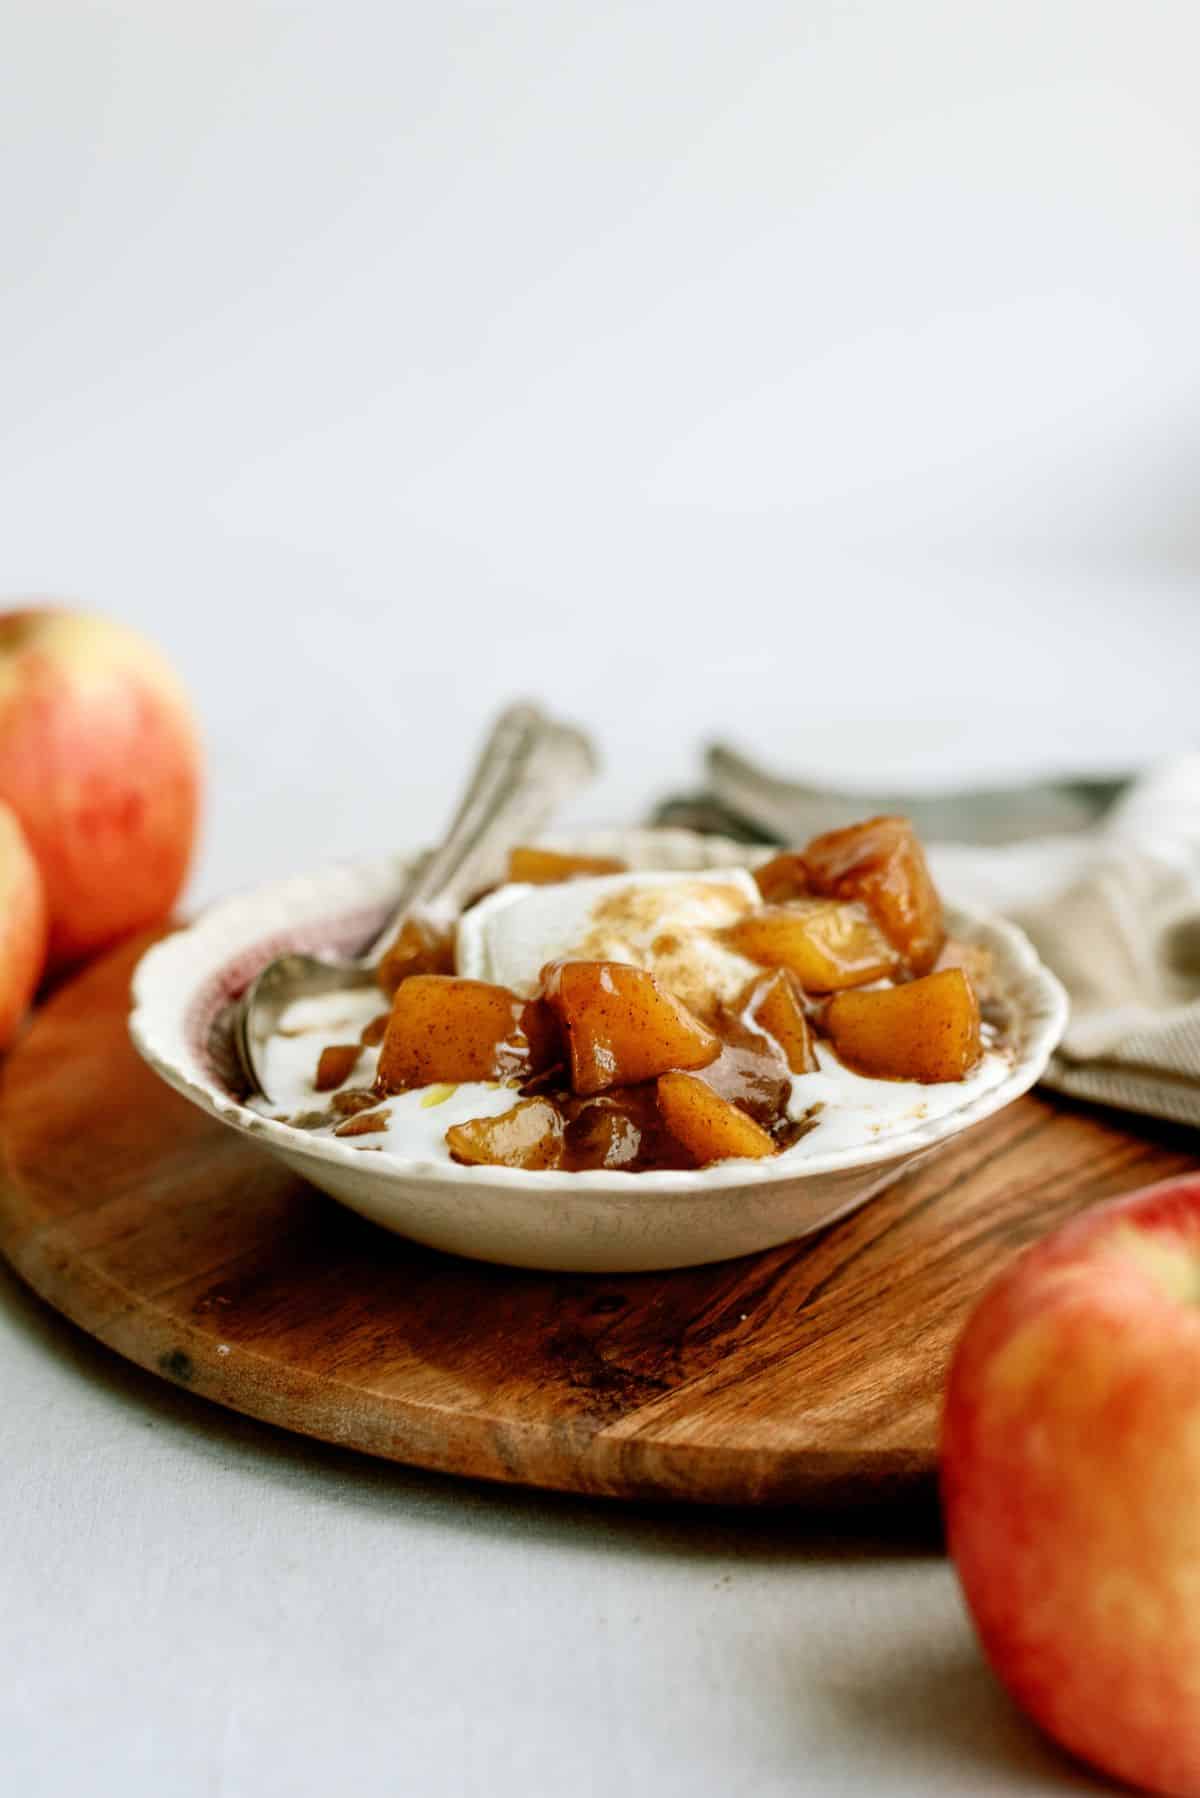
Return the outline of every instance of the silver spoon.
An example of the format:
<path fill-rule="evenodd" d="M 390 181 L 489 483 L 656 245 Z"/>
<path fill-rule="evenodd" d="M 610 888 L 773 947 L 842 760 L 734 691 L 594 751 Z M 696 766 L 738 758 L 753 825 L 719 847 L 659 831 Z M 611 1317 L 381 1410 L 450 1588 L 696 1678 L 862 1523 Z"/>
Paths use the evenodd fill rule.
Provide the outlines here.
<path fill-rule="evenodd" d="M 374 980 L 377 964 L 412 914 L 451 920 L 474 893 L 503 879 L 509 849 L 537 831 L 566 795 L 596 771 L 596 757 L 588 738 L 575 727 L 556 721 L 532 704 L 517 704 L 502 713 L 487 736 L 444 840 L 414 865 L 386 926 L 357 957 L 346 960 L 299 952 L 284 954 L 266 964 L 236 1004 L 232 1020 L 232 1041 L 249 1090 L 269 1099 L 262 1076 L 262 1053 L 285 1008 L 297 1000 L 366 986 Z"/>

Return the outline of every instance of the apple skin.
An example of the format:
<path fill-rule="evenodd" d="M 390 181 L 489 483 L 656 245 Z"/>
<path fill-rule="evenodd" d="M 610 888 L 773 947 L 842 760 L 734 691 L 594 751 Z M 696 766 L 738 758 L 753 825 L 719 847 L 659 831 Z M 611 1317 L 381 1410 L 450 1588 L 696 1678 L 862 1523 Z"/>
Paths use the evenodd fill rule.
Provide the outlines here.
<path fill-rule="evenodd" d="M 45 967 L 48 941 L 48 916 L 42 879 L 23 830 L 12 810 L 0 801 L 0 1053 L 9 1048 L 32 1001 Z"/>
<path fill-rule="evenodd" d="M 201 753 L 188 699 L 165 658 L 138 634 L 100 617 L 46 606 L 0 613 L 0 795 L 18 815 L 41 871 L 50 917 L 50 966 L 59 968 L 168 915 L 180 891 L 194 847 L 200 792 Z"/>
<path fill-rule="evenodd" d="M 1152 1791 L 1187 1798 L 1200 1793 L 1200 1175 L 1187 1175 L 1087 1211 L 1021 1256 L 988 1291 L 969 1321 L 951 1367 L 942 1427 L 942 1496 L 949 1547 L 987 1656 L 1014 1699 L 1061 1745 L 1109 1774 Z"/>

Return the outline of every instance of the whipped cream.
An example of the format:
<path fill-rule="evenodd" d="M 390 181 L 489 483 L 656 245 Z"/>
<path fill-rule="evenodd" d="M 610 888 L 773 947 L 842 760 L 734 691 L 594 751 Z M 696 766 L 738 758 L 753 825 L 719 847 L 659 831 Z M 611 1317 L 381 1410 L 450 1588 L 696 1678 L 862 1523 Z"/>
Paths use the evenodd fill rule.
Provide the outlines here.
<path fill-rule="evenodd" d="M 715 1001 L 733 1001 L 762 969 L 721 944 L 712 933 L 732 924 L 761 903 L 761 895 L 748 869 L 724 869 L 711 873 L 636 873 L 580 878 L 548 886 L 514 884 L 501 887 L 464 914 L 458 925 L 457 962 L 459 973 L 505 986 L 525 996 L 533 994 L 545 963 L 562 958 L 620 961 L 646 969 L 701 1017 L 711 1012 Z"/>

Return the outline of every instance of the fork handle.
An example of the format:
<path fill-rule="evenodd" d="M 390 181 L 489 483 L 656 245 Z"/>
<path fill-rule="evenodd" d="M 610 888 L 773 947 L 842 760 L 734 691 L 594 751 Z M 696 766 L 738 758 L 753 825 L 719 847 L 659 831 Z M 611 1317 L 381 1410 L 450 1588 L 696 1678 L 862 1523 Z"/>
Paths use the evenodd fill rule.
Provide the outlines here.
<path fill-rule="evenodd" d="M 446 835 L 440 845 L 417 863 L 389 920 L 361 958 L 365 966 L 375 963 L 390 945 L 409 916 L 416 912 L 452 917 L 474 893 L 503 879 L 510 848 L 537 832 L 566 796 L 596 771 L 597 760 L 589 739 L 578 728 L 553 719 L 532 703 L 517 703 L 500 714 L 485 740 Z"/>

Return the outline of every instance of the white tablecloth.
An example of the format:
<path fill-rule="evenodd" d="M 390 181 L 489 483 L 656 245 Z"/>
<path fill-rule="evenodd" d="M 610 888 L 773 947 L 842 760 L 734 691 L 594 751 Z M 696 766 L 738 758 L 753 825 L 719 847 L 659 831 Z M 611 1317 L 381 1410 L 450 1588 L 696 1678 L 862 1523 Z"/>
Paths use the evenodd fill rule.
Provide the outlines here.
<path fill-rule="evenodd" d="M 330 1792 L 484 1798 L 624 1791 L 678 1798 L 882 1792 L 919 1798 L 1089 1790 L 1010 1708 L 979 1659 L 950 1571 L 929 1534 L 835 1531 L 790 1514 L 718 1515 L 609 1506 L 460 1483 L 372 1462 L 228 1415 L 124 1364 L 54 1318 L 0 1275 L 0 1504 L 5 1540 L 0 1566 L 0 1710 L 6 1792 L 76 1798 L 117 1790 L 150 1798 L 327 1798 Z"/>

